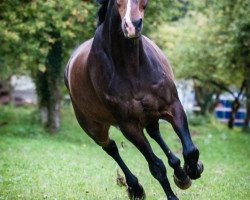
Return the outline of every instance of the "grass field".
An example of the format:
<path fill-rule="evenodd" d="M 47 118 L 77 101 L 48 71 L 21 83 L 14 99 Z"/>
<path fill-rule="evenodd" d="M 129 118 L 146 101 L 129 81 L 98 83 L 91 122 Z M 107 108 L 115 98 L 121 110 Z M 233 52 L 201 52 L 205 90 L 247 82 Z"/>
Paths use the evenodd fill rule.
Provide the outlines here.
<path fill-rule="evenodd" d="M 63 111 L 61 132 L 54 136 L 50 136 L 43 131 L 39 125 L 36 111 L 31 108 L 0 107 L 0 152 L 0 200 L 11 199 L 73 199 L 96 200 L 120 200 L 127 199 L 126 188 L 118 186 L 116 182 L 118 166 L 106 153 L 85 135 L 78 125 L 71 109 L 67 108 Z M 250 135 L 242 133 L 238 130 L 230 131 L 225 127 L 216 123 L 213 119 L 194 119 L 191 128 L 193 139 L 201 151 L 201 159 L 204 163 L 205 169 L 201 179 L 194 181 L 192 187 L 184 192 L 174 185 L 172 178 L 173 171 L 167 164 L 167 160 L 160 148 L 153 141 L 149 139 L 156 154 L 162 158 L 168 169 L 168 174 L 173 190 L 181 200 L 243 200 L 250 199 Z M 111 137 L 117 141 L 121 155 L 131 170 L 138 178 L 145 190 L 148 200 L 165 200 L 163 191 L 158 183 L 149 173 L 146 161 L 142 156 L 122 135 L 117 129 L 111 128 Z M 161 131 L 165 139 L 174 152 L 181 157 L 181 146 L 176 135 L 168 124 L 161 122 Z M 120 146 L 123 141 L 124 147 Z"/>

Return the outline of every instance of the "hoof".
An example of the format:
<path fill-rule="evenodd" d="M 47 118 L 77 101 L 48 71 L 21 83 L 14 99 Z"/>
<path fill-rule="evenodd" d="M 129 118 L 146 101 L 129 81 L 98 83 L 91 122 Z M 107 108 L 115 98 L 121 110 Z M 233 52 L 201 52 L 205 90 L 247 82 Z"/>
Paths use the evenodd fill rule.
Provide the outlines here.
<path fill-rule="evenodd" d="M 200 173 L 201 174 L 202 174 L 204 170 L 204 166 L 202 162 L 200 161 L 198 161 L 197 168 L 199 169 L 197 169 Z"/>
<path fill-rule="evenodd" d="M 175 175 L 174 173 L 173 178 L 174 176 L 174 181 L 176 185 L 177 186 L 181 189 L 184 190 L 188 189 L 192 184 L 192 182 L 190 178 L 189 177 L 188 175 L 184 181 L 179 180 Z"/>
<path fill-rule="evenodd" d="M 127 191 L 128 193 L 129 199 L 132 200 L 144 200 L 146 197 L 143 187 L 139 184 L 137 188 L 128 187 Z"/>
<path fill-rule="evenodd" d="M 196 166 L 192 167 L 186 164 L 184 166 L 184 170 L 188 175 L 190 178 L 194 180 L 200 178 L 201 175 L 204 170 L 204 166 L 202 162 L 200 161 L 199 160 Z"/>

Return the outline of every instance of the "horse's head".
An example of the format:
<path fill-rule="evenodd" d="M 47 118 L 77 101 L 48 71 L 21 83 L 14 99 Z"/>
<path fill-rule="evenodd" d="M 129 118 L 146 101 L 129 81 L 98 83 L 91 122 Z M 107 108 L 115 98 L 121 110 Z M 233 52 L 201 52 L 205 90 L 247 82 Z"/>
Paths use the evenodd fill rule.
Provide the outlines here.
<path fill-rule="evenodd" d="M 121 22 L 122 30 L 123 32 L 125 37 L 130 38 L 136 38 L 140 37 L 142 29 L 143 24 L 144 12 L 145 9 L 147 4 L 147 0 L 116 0 L 116 3 L 119 14 L 121 18 L 122 24 Z"/>

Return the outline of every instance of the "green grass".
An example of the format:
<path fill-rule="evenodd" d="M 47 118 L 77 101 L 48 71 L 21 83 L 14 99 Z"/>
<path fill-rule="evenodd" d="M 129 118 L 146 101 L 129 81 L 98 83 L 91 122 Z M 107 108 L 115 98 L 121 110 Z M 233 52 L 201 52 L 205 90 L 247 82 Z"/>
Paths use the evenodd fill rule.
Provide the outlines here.
<path fill-rule="evenodd" d="M 60 132 L 54 136 L 48 136 L 38 124 L 38 113 L 32 108 L 0 107 L 0 124 L 7 121 L 7 125 L 0 126 L 0 199 L 73 199 L 96 200 L 120 200 L 127 199 L 126 188 L 117 185 L 116 180 L 118 165 L 79 128 L 71 109 L 65 108 L 62 115 L 62 126 Z M 201 151 L 201 159 L 206 167 L 201 179 L 194 181 L 192 187 L 184 192 L 174 185 L 172 178 L 173 170 L 167 164 L 167 160 L 160 148 L 153 141 L 149 139 L 155 152 L 166 164 L 168 171 L 168 176 L 174 191 L 181 200 L 226 200 L 233 199 L 242 200 L 250 199 L 250 135 L 242 133 L 238 130 L 230 131 L 225 127 L 218 124 L 213 120 L 205 120 L 199 126 L 195 120 L 196 126 L 192 126 L 193 139 Z M 111 128 L 111 136 L 118 144 L 121 155 L 131 170 L 138 178 L 146 191 L 147 199 L 152 200 L 165 200 L 163 191 L 159 184 L 149 173 L 146 161 L 133 145 L 128 142 L 117 129 Z M 161 131 L 172 150 L 181 156 L 181 145 L 171 127 L 166 123 L 161 123 Z M 121 145 L 122 141 L 125 145 L 124 149 Z"/>

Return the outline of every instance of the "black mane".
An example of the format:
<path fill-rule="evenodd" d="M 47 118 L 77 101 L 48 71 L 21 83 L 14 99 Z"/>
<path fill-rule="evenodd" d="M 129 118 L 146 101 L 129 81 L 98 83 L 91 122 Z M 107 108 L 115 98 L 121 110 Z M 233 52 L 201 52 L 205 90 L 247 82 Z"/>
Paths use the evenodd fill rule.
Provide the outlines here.
<path fill-rule="evenodd" d="M 102 24 L 105 20 L 106 15 L 108 7 L 109 1 L 110 0 L 97 0 L 97 2 L 101 5 L 99 9 L 97 14 L 98 16 L 98 24 L 97 24 L 98 26 Z"/>

